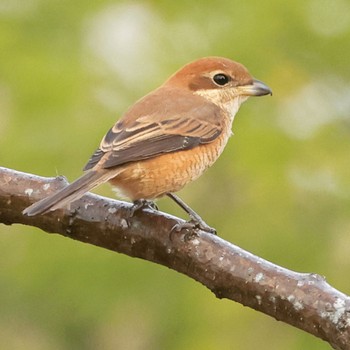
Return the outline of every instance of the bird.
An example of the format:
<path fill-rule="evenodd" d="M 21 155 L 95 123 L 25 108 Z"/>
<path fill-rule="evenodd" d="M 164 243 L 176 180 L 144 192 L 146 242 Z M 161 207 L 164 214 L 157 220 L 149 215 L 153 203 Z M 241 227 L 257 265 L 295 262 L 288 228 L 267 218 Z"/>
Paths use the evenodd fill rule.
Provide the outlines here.
<path fill-rule="evenodd" d="M 251 96 L 273 95 L 271 89 L 264 83 L 254 78 L 242 64 L 227 58 L 211 56 L 198 59 L 185 65 L 171 76 L 160 86 L 140 99 L 128 109 L 107 133 L 83 169 L 83 175 L 61 190 L 33 204 L 24 210 L 23 214 L 30 216 L 42 214 L 65 207 L 102 183 L 109 182 L 122 197 L 126 197 L 134 203 L 130 216 L 136 211 L 148 206 L 156 208 L 153 201 L 166 195 L 176 202 L 191 218 L 176 229 L 189 228 L 215 233 L 215 229 L 211 227 L 189 206 L 175 194 L 185 186 L 199 177 L 218 159 L 225 147 L 232 133 L 232 124 L 241 104 Z"/>

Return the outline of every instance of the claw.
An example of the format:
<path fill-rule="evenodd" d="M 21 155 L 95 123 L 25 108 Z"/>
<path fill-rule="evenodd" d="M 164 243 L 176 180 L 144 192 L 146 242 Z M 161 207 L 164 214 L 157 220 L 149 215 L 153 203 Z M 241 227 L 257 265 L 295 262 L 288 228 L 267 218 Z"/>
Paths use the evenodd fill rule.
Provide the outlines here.
<path fill-rule="evenodd" d="M 182 223 L 178 223 L 173 226 L 170 232 L 170 237 L 171 239 L 175 231 L 176 232 L 182 232 L 180 231 L 185 230 L 189 231 L 185 234 L 185 241 L 189 240 L 195 236 L 197 236 L 197 232 L 200 230 L 216 235 L 216 230 L 213 228 L 209 226 L 203 221 L 200 222 L 192 218 L 190 221 L 187 221 Z"/>
<path fill-rule="evenodd" d="M 212 234 L 216 234 L 216 230 L 213 228 L 207 225 L 201 217 L 192 209 L 176 195 L 172 193 L 167 193 L 167 196 L 174 200 L 190 217 L 191 218 L 189 221 L 182 224 L 178 224 L 173 227 L 171 231 L 172 233 L 176 227 L 176 231 L 180 231 L 183 229 L 187 229 L 187 230 L 191 229 L 192 231 L 197 230 L 199 229 Z"/>
<path fill-rule="evenodd" d="M 133 205 L 129 210 L 129 217 L 131 218 L 138 210 L 147 209 L 158 210 L 158 208 L 156 204 L 152 201 L 143 199 L 138 200 L 134 201 Z"/>

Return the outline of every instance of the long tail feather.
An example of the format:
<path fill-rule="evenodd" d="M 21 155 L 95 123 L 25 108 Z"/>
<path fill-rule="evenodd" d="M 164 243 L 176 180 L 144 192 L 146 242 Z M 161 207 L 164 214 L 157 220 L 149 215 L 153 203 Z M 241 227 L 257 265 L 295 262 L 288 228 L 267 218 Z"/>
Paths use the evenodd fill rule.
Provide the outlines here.
<path fill-rule="evenodd" d="M 82 196 L 87 192 L 98 185 L 108 180 L 111 176 L 110 172 L 98 171 L 93 170 L 86 173 L 75 181 L 66 187 L 56 193 L 33 204 L 24 210 L 23 214 L 30 216 L 41 214 L 61 208 L 67 205 L 73 201 L 78 199 Z"/>

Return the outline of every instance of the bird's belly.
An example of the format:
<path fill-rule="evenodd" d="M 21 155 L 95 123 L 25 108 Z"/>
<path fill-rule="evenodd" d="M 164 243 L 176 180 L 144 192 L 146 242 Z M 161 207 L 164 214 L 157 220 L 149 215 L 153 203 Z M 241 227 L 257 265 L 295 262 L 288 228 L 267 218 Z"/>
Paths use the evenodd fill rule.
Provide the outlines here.
<path fill-rule="evenodd" d="M 215 142 L 213 143 L 199 146 L 194 149 L 165 154 L 157 157 L 125 165 L 122 170 L 117 176 L 110 180 L 110 182 L 122 196 L 126 197 L 132 200 L 143 199 L 154 199 L 162 196 L 170 192 L 176 192 L 183 188 L 186 184 L 198 178 L 209 167 L 214 163 L 221 153 L 225 142 Z"/>

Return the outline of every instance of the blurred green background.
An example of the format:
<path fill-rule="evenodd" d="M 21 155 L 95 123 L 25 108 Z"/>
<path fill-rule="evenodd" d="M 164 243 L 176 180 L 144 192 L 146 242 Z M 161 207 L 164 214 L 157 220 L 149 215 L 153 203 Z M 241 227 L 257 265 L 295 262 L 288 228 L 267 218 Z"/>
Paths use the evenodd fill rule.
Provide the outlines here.
<path fill-rule="evenodd" d="M 296 271 L 319 273 L 338 289 L 350 295 L 350 68 L 350 4 L 349 0 L 259 1 L 134 1 L 0 0 L 0 165 L 45 176 L 66 175 L 70 181 L 76 178 L 106 131 L 130 104 L 157 86 L 182 65 L 197 58 L 210 55 L 226 56 L 243 63 L 255 77 L 267 83 L 273 89 L 274 97 L 252 98 L 243 105 L 234 123 L 234 135 L 219 161 L 199 180 L 179 193 L 223 238 L 273 262 Z M 22 226 L 0 227 L 0 349 L 131 349 L 262 349 L 330 349 L 327 344 L 307 334 L 233 302 L 218 300 L 204 287 L 184 276 L 160 266 Z M 181 216 L 181 211 L 168 200 L 160 200 L 160 209 Z M 96 192 L 109 196 L 114 195 L 108 186 L 102 186 Z"/>

